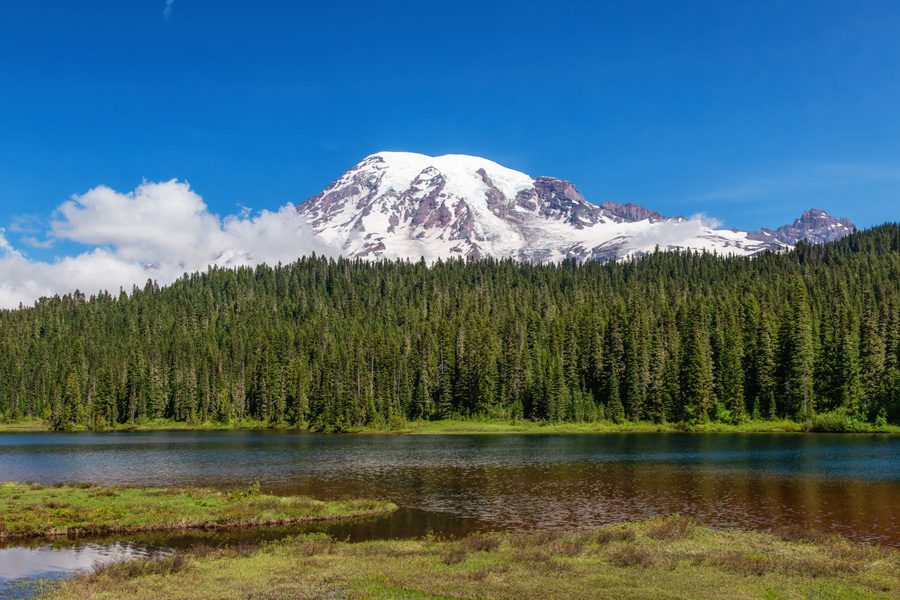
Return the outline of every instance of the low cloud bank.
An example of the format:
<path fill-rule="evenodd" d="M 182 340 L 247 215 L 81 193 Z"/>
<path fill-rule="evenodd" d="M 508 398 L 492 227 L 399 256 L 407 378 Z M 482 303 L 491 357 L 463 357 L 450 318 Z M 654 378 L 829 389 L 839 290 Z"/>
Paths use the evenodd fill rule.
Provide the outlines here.
<path fill-rule="evenodd" d="M 159 183 L 145 182 L 129 193 L 120 193 L 103 185 L 60 205 L 42 244 L 58 241 L 76 242 L 89 247 L 84 252 L 50 261 L 35 260 L 11 244 L 5 232 L 0 228 L 0 307 L 11 308 L 30 304 L 42 296 L 70 293 L 77 289 L 89 295 L 102 290 L 117 292 L 152 279 L 164 285 L 170 283 L 186 272 L 204 270 L 209 266 L 238 266 L 291 261 L 307 253 L 332 254 L 290 204 L 274 212 L 265 210 L 254 216 L 234 215 L 223 218 L 211 213 L 203 200 L 187 183 L 173 180 Z"/>

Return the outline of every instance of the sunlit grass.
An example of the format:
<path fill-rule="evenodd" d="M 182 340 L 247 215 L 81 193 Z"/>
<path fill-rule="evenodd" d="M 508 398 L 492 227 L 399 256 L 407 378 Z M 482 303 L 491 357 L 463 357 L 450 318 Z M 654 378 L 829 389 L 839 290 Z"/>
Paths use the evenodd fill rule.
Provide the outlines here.
<path fill-rule="evenodd" d="M 9 422 L 4 422 L 0 421 L 0 433 L 7 432 L 13 433 L 18 432 L 28 432 L 45 431 L 48 429 L 47 424 L 45 421 L 38 419 L 23 419 Z"/>
<path fill-rule="evenodd" d="M 816 427 L 817 421 L 800 422 L 787 419 L 765 420 L 750 420 L 734 424 L 715 422 L 693 424 L 679 423 L 655 423 L 644 421 L 615 422 L 606 420 L 587 422 L 555 422 L 518 419 L 472 418 L 466 419 L 422 420 L 405 421 L 389 425 L 351 427 L 343 433 L 447 434 L 508 433 L 584 433 L 654 432 L 741 433 L 795 433 L 822 430 Z M 305 428 L 248 419 L 229 422 L 205 421 L 194 422 L 165 419 L 154 419 L 131 424 L 118 424 L 107 429 L 113 431 L 198 430 L 305 430 Z M 47 422 L 33 419 L 0 424 L 0 433 L 48 431 Z M 865 424 L 854 433 L 877 433 L 900 434 L 900 426 L 888 424 L 875 425 Z"/>
<path fill-rule="evenodd" d="M 577 422 L 556 422 L 521 420 L 483 419 L 450 419 L 430 421 L 411 421 L 397 426 L 389 431 L 397 433 L 418 434 L 535 433 L 564 433 L 677 432 L 801 432 L 806 430 L 804 424 L 789 420 L 757 421 L 750 421 L 739 424 L 708 423 L 689 426 L 677 423 L 655 423 L 644 421 L 631 421 L 618 423 L 611 421 Z M 356 432 L 380 433 L 385 430 L 378 428 L 359 428 Z"/>
<path fill-rule="evenodd" d="M 392 503 L 368 500 L 322 501 L 304 497 L 280 497 L 260 493 L 257 486 L 231 493 L 204 489 L 124 488 L 83 485 L 45 486 L 10 482 L 0 484 L 0 539 L 45 536 L 94 534 L 191 528 L 242 527 L 266 524 L 283 524 L 387 513 L 397 509 Z"/>
<path fill-rule="evenodd" d="M 319 533 L 266 544 L 254 551 L 228 549 L 181 554 L 182 558 L 114 566 L 75 579 L 50 592 L 56 598 L 326 598 L 808 598 L 896 598 L 900 592 L 900 553 L 896 549 L 856 545 L 843 539 L 789 540 L 772 535 L 730 531 L 716 531 L 678 517 L 575 532 L 481 533 L 459 540 L 422 539 L 349 543 L 334 541 Z"/>

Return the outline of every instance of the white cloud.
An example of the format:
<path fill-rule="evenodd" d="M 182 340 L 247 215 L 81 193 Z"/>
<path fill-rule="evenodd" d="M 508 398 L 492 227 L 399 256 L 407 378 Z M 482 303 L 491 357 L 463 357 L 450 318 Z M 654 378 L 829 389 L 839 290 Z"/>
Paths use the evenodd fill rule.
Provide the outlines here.
<path fill-rule="evenodd" d="M 689 219 L 679 222 L 657 222 L 641 228 L 630 239 L 630 245 L 634 247 L 649 250 L 658 246 L 662 248 L 671 247 L 703 247 L 702 243 L 697 242 L 709 233 L 708 229 L 709 225 L 704 222 L 705 217 L 694 215 Z"/>
<path fill-rule="evenodd" d="M 168 21 L 171 17 L 173 10 L 175 0 L 165 0 L 163 15 L 165 20 Z"/>
<path fill-rule="evenodd" d="M 170 283 L 183 273 L 206 269 L 209 265 L 232 266 L 287 262 L 308 253 L 330 254 L 329 250 L 315 235 L 290 204 L 275 212 L 263 211 L 254 217 L 246 212 L 222 219 L 209 211 L 203 200 L 186 182 L 171 181 L 156 183 L 144 182 L 133 191 L 123 194 L 104 186 L 97 187 L 59 207 L 51 225 L 47 241 L 74 241 L 91 247 L 83 253 L 50 261 L 33 260 L 11 245 L 0 229 L 0 307 L 17 307 L 20 303 L 29 304 L 39 297 L 80 290 L 90 295 L 104 289 L 116 292 L 121 288 L 128 290 L 152 278 L 162 284 Z"/>
<path fill-rule="evenodd" d="M 702 213 L 696 213 L 691 216 L 690 221 L 697 221 L 704 226 L 714 229 L 718 229 L 724 224 L 722 220 L 718 218 L 710 216 L 705 213 L 701 212 Z"/>

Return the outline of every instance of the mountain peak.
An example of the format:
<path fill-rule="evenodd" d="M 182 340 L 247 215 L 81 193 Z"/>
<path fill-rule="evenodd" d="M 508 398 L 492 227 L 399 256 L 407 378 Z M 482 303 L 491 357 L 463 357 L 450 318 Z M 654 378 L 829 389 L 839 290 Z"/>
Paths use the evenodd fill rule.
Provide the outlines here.
<path fill-rule="evenodd" d="M 836 240 L 856 231 L 856 227 L 849 218 L 832 216 L 824 210 L 812 208 L 803 212 L 792 224 L 782 226 L 774 230 L 764 228 L 751 234 L 755 239 L 772 239 L 787 246 L 792 246 L 803 240 L 813 243 L 824 243 Z"/>
<path fill-rule="evenodd" d="M 794 245 L 797 239 L 825 240 L 854 231 L 853 224 L 812 208 L 790 226 L 751 233 L 712 228 L 698 219 L 669 218 L 637 204 L 611 202 L 591 203 L 568 180 L 543 176 L 535 178 L 482 157 L 454 154 L 435 156 L 406 152 L 379 152 L 366 157 L 321 192 L 298 205 L 296 211 L 308 221 L 318 236 L 345 256 L 426 259 L 457 257 L 491 257 L 533 261 L 553 261 L 565 258 L 609 260 L 641 255 L 658 249 L 694 249 L 742 255 Z"/>
<path fill-rule="evenodd" d="M 426 172 L 441 174 L 448 183 L 455 186 L 463 186 L 458 191 L 466 194 L 477 193 L 484 183 L 481 171 L 489 174 L 491 180 L 504 191 L 513 193 L 531 185 L 531 177 L 523 173 L 510 169 L 488 159 L 476 156 L 456 154 L 433 156 L 408 152 L 390 152 L 386 151 L 370 155 L 354 168 L 363 166 L 385 172 L 384 185 L 399 189 L 403 189 L 420 175 Z"/>

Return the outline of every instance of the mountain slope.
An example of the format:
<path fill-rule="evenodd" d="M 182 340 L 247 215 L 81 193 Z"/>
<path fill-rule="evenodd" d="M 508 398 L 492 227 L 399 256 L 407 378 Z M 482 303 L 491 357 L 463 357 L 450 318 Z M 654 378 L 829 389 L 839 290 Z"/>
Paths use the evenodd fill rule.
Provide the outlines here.
<path fill-rule="evenodd" d="M 586 200 L 571 182 L 551 177 L 531 177 L 482 158 L 462 155 L 428 156 L 413 153 L 383 152 L 367 157 L 318 194 L 296 207 L 322 239 L 345 256 L 399 258 L 494 257 L 533 261 L 554 261 L 566 258 L 608 260 L 644 254 L 658 248 L 670 250 L 692 248 L 725 254 L 746 255 L 793 245 L 805 236 L 817 242 L 855 230 L 848 220 L 837 221 L 821 211 L 809 212 L 791 226 L 751 233 L 711 227 L 700 220 L 665 216 L 638 205 L 607 202 L 597 205 Z"/>

